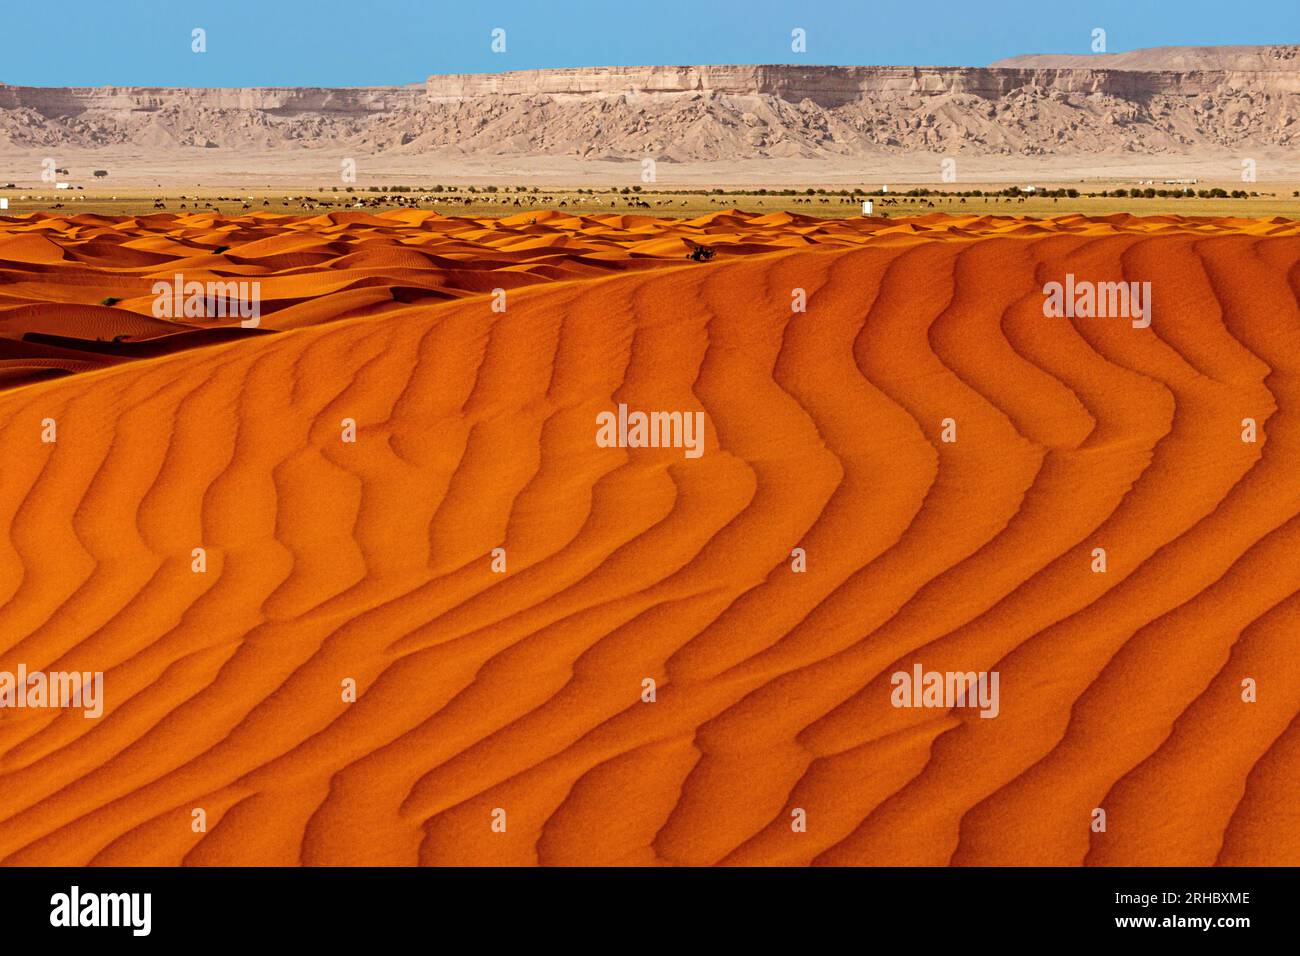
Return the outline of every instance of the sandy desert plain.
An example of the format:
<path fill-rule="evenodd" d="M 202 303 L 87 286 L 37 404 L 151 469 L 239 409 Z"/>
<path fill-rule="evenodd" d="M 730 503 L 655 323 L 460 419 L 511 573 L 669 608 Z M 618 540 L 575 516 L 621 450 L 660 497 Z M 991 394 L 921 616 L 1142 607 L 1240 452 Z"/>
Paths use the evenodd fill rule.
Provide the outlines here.
<path fill-rule="evenodd" d="M 999 195 L 1009 187 L 1004 183 L 975 183 L 956 188 L 919 183 L 807 186 L 788 196 L 789 187 L 737 186 L 675 189 L 661 186 L 537 186 L 489 183 L 389 185 L 353 189 L 306 185 L 286 189 L 264 186 L 223 187 L 183 186 L 126 189 L 92 188 L 66 196 L 35 187 L 27 193 L 11 193 L 8 212 L 14 216 L 46 212 L 74 215 L 85 212 L 113 216 L 137 216 L 159 211 L 177 212 L 208 211 L 229 215 L 252 211 L 292 215 L 359 209 L 372 212 L 410 208 L 428 210 L 455 217 L 504 217 L 520 211 L 553 209 L 586 214 L 620 213 L 686 219 L 726 210 L 763 214 L 788 210 L 819 218 L 855 218 L 863 215 L 863 199 L 873 201 L 872 215 L 885 218 L 926 215 L 935 212 L 1050 218 L 1073 213 L 1095 216 L 1118 214 L 1145 216 L 1172 213 L 1189 217 L 1300 218 L 1300 181 L 1256 188 L 1254 197 L 1234 199 L 1190 196 L 1177 200 L 1100 194 L 1143 187 L 1137 181 L 1109 180 L 1092 183 L 1040 183 L 1035 191 L 1077 190 L 1079 196 Z M 1227 180 L 1191 188 L 1239 189 L 1242 184 Z M 878 191 L 884 186 L 892 190 L 883 196 Z M 907 195 L 918 189 L 926 194 Z M 984 196 L 963 195 L 975 191 Z"/>
<path fill-rule="evenodd" d="M 53 208 L 25 181 L 0 224 L 0 668 L 103 674 L 102 716 L 55 708 L 0 708 L 0 861 L 6 864 L 363 865 L 1247 865 L 1300 863 L 1300 420 L 1300 176 L 1261 177 L 1249 199 L 1077 199 L 889 205 L 864 218 L 857 197 L 760 196 L 748 174 L 624 195 L 622 178 L 514 178 L 503 165 L 489 177 L 390 172 L 384 185 L 456 185 L 458 197 L 335 191 L 325 178 L 278 179 L 217 169 L 149 185 L 151 168 Z M 912 672 L 998 675 L 991 709 L 896 694 Z M 257 305 L 256 322 L 186 310 L 170 297 L 176 277 Z M 622 426 L 636 412 L 702 423 L 698 456 L 668 426 L 653 443 Z M 1044 174 L 1040 184 L 1111 190 L 1152 178 L 1102 164 L 1089 176 Z M 871 177 L 803 179 L 806 188 L 874 190 L 898 168 Z M 1072 290 L 1065 315 L 1044 307 L 1054 283 Z"/>
<path fill-rule="evenodd" d="M 343 209 L 421 208 L 455 216 L 497 217 L 532 208 L 551 208 L 588 213 L 628 212 L 683 219 L 731 208 L 758 213 L 786 210 L 823 218 L 861 217 L 863 199 L 873 200 L 873 215 L 894 217 L 942 212 L 1052 217 L 1071 213 L 1300 218 L 1300 164 L 1288 153 L 1260 151 L 1258 180 L 1243 183 L 1239 156 L 1223 151 L 1191 160 L 1184 157 L 1095 156 L 1083 158 L 961 157 L 956 182 L 943 181 L 941 153 L 859 160 L 782 160 L 662 163 L 654 171 L 655 181 L 645 181 L 642 163 L 633 159 L 579 162 L 561 157 L 475 159 L 377 156 L 361 158 L 330 149 L 213 157 L 213 150 L 187 149 L 152 155 L 128 150 L 60 151 L 71 189 L 59 190 L 42 178 L 41 155 L 0 151 L 0 173 L 14 188 L 2 189 L 13 215 L 47 211 L 133 216 L 158 211 L 214 210 L 225 214 L 258 211 L 297 215 Z M 1129 195 L 1133 190 L 1194 193 L 1185 197 Z M 344 180 L 340 170 L 344 161 L 359 162 L 355 179 Z M 1230 194 L 1217 199 L 1195 194 L 1211 190 Z M 1016 197 L 1000 195 L 1013 186 L 1021 191 Z M 92 176 L 97 168 L 109 174 L 103 179 Z"/>

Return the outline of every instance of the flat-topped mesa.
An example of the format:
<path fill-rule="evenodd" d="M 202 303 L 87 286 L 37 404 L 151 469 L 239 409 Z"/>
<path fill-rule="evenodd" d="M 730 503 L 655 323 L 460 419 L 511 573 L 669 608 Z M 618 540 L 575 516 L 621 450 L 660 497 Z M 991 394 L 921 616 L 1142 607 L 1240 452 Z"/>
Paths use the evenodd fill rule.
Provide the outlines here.
<path fill-rule="evenodd" d="M 412 109 L 422 107 L 426 95 L 419 84 L 402 87 L 302 88 L 294 87 L 231 88 L 97 87 L 31 87 L 0 84 L 0 109 L 30 108 L 46 116 L 68 116 L 88 111 L 119 112 L 145 112 L 171 107 L 258 111 L 272 113 L 316 112 L 357 113 L 387 112 L 401 108 Z"/>
<path fill-rule="evenodd" d="M 780 65 L 707 65 L 693 66 L 598 67 L 481 74 L 434 75 L 426 81 L 430 100 L 467 99 L 482 96 L 614 96 L 630 94 L 662 95 L 704 93 L 740 95 L 768 95 L 795 102 L 806 99 L 825 106 L 841 105 L 873 92 L 971 89 L 973 75 L 987 71 L 971 68 L 786 66 Z"/>
<path fill-rule="evenodd" d="M 1199 95 L 1230 89 L 1253 89 L 1300 92 L 1300 66 L 1265 70 L 1212 70 L 1158 71 L 1072 66 L 1068 68 L 1030 66 L 1011 68 L 904 66 L 707 65 L 576 68 L 495 73 L 430 75 L 425 89 L 433 102 L 488 96 L 613 96 L 631 94 L 676 94 L 709 92 L 736 95 L 768 95 L 795 102 L 807 99 L 823 106 L 835 106 L 880 93 L 965 93 L 990 98 L 1002 96 L 1022 87 L 1035 87 L 1067 93 L 1102 93 L 1128 97 L 1144 93 Z"/>
<path fill-rule="evenodd" d="M 1145 48 L 1118 53 L 1078 54 L 1029 54 L 1002 59 L 988 65 L 993 68 L 1011 68 L 1096 69 L 1183 73 L 1200 71 L 1245 72 L 1300 71 L 1300 44 L 1253 46 L 1190 46 Z"/>

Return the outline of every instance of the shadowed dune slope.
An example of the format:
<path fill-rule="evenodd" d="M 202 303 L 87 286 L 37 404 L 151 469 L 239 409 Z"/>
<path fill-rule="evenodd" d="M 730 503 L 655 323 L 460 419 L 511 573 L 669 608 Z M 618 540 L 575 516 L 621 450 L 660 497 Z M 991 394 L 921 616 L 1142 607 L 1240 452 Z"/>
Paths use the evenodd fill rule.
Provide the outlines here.
<path fill-rule="evenodd" d="M 7 864 L 1300 864 L 1300 480 L 1300 241 L 1291 225 L 1169 220 L 1160 223 L 874 223 L 889 236 L 845 242 L 520 288 L 498 314 L 487 296 L 406 304 L 21 387 L 0 395 L 0 669 L 104 671 L 105 713 L 0 708 L 0 860 Z M 968 707 L 892 707 L 890 675 L 918 664 L 933 671 L 998 671 L 1001 708 L 993 720 Z M 1151 282 L 1152 320 L 1043 317 L 1042 285 L 1064 277 Z M 600 447 L 596 415 L 618 407 L 705 413 L 703 455 L 675 447 Z M 58 267 L 34 232 L 1 258 Z M 340 249 L 280 251 L 283 233 L 241 257 L 336 256 Z"/>

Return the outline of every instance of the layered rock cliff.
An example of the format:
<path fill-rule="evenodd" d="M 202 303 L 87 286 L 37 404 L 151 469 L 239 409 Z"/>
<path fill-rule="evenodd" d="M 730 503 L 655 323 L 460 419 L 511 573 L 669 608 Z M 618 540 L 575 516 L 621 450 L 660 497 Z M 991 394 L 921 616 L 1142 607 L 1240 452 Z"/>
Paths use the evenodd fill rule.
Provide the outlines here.
<path fill-rule="evenodd" d="M 874 94 L 929 93 L 969 93 L 988 98 L 1002 96 L 1027 86 L 1070 93 L 1098 93 L 1129 96 L 1145 93 L 1180 93 L 1186 95 L 1220 92 L 1224 87 L 1300 92 L 1300 62 L 1267 70 L 1246 69 L 1246 57 L 1226 60 L 1233 68 L 1200 68 L 1185 63 L 1181 69 L 1135 70 L 1124 59 L 1068 57 L 1069 65 L 1051 65 L 1052 57 L 1025 56 L 1023 66 L 1013 59 L 1001 68 L 902 66 L 796 66 L 790 65 L 613 67 L 525 71 L 490 74 L 458 74 L 429 76 L 426 87 L 431 101 L 500 95 L 536 96 L 701 93 L 768 95 L 795 102 L 808 98 L 822 105 L 839 105 Z"/>
<path fill-rule="evenodd" d="M 730 161 L 770 157 L 841 158 L 913 151 L 999 155 L 1178 153 L 1294 146 L 1300 138 L 1300 63 L 1294 46 L 1258 48 L 1185 48 L 1080 58 L 1024 57 L 996 67 L 671 66 L 569 69 L 430 77 L 423 86 L 332 89 L 0 88 L 0 143 L 21 149 L 94 148 L 119 145 L 269 150 L 305 148 L 497 157 L 547 155 L 590 159 L 654 157 L 664 161 Z"/>

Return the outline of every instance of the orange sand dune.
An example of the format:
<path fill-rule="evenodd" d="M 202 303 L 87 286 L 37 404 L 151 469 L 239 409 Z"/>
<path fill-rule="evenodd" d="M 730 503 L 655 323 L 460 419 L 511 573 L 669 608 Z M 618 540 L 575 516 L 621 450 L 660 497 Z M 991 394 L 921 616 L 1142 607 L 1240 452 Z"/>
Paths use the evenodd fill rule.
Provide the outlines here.
<path fill-rule="evenodd" d="M 254 213 L 229 217 L 213 212 L 132 217 L 34 215 L 0 219 L 0 388 L 270 331 L 282 331 L 346 318 L 381 315 L 422 299 L 433 302 L 536 284 L 689 263 L 692 252 L 703 245 L 718 259 L 808 247 L 836 248 L 928 239 L 966 240 L 991 236 L 1165 234 L 1290 236 L 1300 229 L 1293 221 L 1068 216 L 1046 221 L 1015 217 L 933 215 L 909 219 L 822 220 L 791 213 L 752 214 L 729 209 L 686 221 L 620 214 L 584 216 L 557 210 L 531 211 L 500 219 L 455 218 L 417 209 L 378 214 L 347 210 L 308 218 Z M 176 285 L 178 276 L 186 283 L 246 283 L 237 294 L 258 301 L 256 319 L 246 328 L 224 308 L 204 304 L 202 314 L 186 315 L 177 299 L 173 310 L 158 312 L 157 283 Z"/>
<path fill-rule="evenodd" d="M 176 268 L 264 277 L 273 301 L 304 310 L 278 330 L 131 361 L 0 393 L 0 671 L 103 671 L 104 711 L 0 707 L 0 860 L 8 864 L 1071 864 L 1300 864 L 1300 479 L 1300 236 L 1294 222 L 1111 218 L 822 221 L 726 212 L 686 223 L 610 216 L 467 221 L 409 212 L 379 216 L 6 220 L 0 266 L 16 327 L 55 338 L 9 336 L 2 361 L 76 370 L 68 324 L 111 330 L 95 303 L 118 280 L 122 329 L 141 319 L 150 278 Z M 1045 317 L 1043 286 L 1064 278 L 1150 283 L 1150 328 L 1121 317 Z M 702 454 L 680 447 L 606 447 L 597 441 L 599 414 L 626 409 L 704 414 Z M 964 705 L 895 706 L 895 675 L 923 671 L 998 674 L 997 716 Z M 453 301 L 345 299 L 363 289 L 435 290 Z M 685 261 L 676 241 L 718 247 L 714 262 Z M 516 276 L 505 313 L 483 294 Z M 116 229 L 146 258 L 117 257 Z"/>

